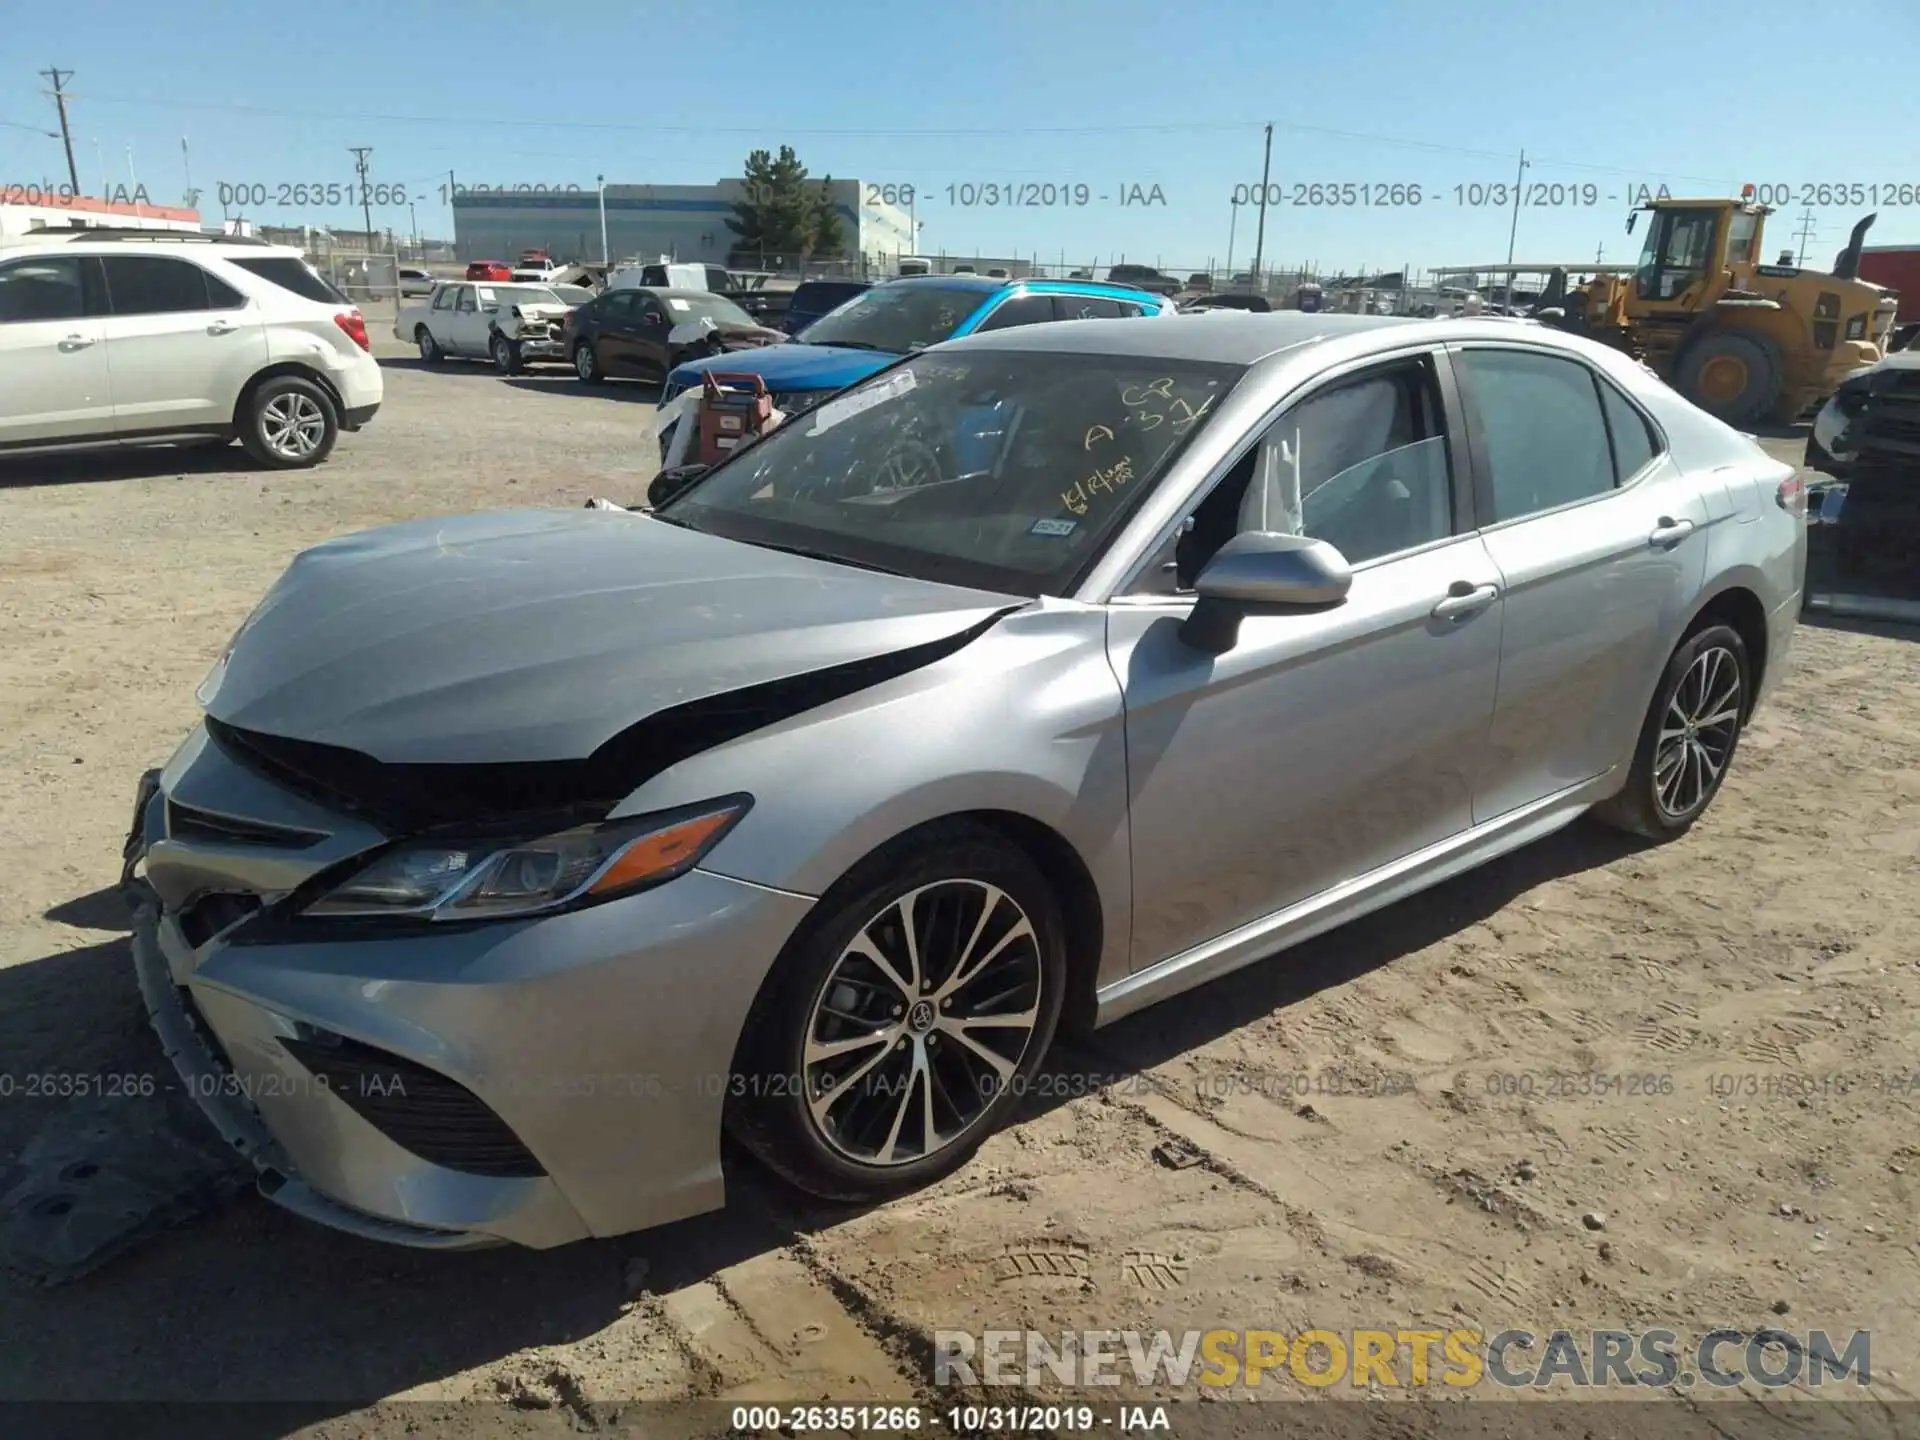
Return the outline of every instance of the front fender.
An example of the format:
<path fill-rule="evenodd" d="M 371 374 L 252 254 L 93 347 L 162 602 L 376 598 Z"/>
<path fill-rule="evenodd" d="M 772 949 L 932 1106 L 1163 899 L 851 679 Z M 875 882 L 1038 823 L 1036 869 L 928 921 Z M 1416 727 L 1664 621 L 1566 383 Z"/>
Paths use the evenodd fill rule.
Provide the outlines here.
<path fill-rule="evenodd" d="M 742 791 L 754 795 L 754 808 L 700 866 L 730 878 L 817 897 L 867 855 L 897 836 L 931 821 L 966 812 L 1003 811 L 1050 828 L 1077 853 L 1097 888 L 1103 923 L 1102 981 L 1125 974 L 1130 946 L 1131 880 L 1123 701 L 1106 653 L 1105 613 L 1096 607 L 1048 599 L 1007 616 L 964 649 L 926 667 L 784 720 L 681 762 L 635 790 L 613 814 L 641 813 Z"/>

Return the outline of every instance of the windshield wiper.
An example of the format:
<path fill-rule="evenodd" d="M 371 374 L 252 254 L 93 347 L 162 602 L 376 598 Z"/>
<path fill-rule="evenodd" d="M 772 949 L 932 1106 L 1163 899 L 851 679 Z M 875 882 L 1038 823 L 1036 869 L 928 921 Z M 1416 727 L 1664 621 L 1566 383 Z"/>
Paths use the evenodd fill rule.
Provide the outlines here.
<path fill-rule="evenodd" d="M 882 347 L 862 341 L 842 340 L 816 340 L 801 342 L 814 344 L 832 348 L 851 348 L 859 350 L 879 351 Z"/>
<path fill-rule="evenodd" d="M 845 556 L 799 546 L 788 545 L 756 540 L 747 542 L 755 545 L 800 557 L 814 559 L 894 576 L 904 576 L 905 572 L 869 562 L 851 559 Z"/>

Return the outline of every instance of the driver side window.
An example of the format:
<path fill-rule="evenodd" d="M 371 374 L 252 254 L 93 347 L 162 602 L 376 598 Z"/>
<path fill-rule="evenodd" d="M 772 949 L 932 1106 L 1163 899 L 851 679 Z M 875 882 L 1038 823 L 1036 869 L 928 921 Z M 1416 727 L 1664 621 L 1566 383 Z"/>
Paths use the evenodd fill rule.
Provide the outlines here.
<path fill-rule="evenodd" d="M 1291 405 L 1198 504 L 1142 579 L 1142 594 L 1190 592 L 1202 568 L 1229 539 L 1244 531 L 1278 531 L 1327 540 L 1355 566 L 1446 538 L 1453 533 L 1452 485 L 1442 412 L 1431 360 L 1400 363 L 1336 382 Z"/>

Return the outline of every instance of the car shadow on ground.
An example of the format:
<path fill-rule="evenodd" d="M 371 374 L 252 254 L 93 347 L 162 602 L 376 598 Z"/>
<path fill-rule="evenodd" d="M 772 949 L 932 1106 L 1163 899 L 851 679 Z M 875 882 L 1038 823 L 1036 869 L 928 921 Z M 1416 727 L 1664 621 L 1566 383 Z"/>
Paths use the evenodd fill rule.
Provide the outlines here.
<path fill-rule="evenodd" d="M 451 1255 L 392 1248 L 347 1237 L 284 1214 L 250 1193 L 150 1241 L 75 1282 L 41 1290 L 0 1272 L 0 1350 L 15 1362 L 0 1385 L 1 1400 L 257 1401 L 263 1407 L 223 1406 L 221 1433 L 265 1440 L 533 1348 L 584 1340 L 608 1328 L 647 1292 L 667 1293 L 851 1219 L 860 1209 L 810 1201 L 733 1156 L 727 1210 L 634 1235 L 540 1252 L 508 1248 Z M 1064 1039 L 1047 1068 L 1062 1077 L 1087 1069 L 1109 1078 L 1148 1069 L 1260 1018 L 1446 938 L 1548 880 L 1609 863 L 1641 843 L 1582 823 L 1429 891 L 1086 1037 Z M 7 1027 L 5 1072 L 147 1073 L 163 1085 L 172 1075 L 144 1021 L 125 937 L 117 936 L 0 970 L 0 1023 Z M 46 917 L 94 930 L 125 930 L 128 918 L 110 887 L 55 906 Z M 54 1117 L 55 1102 L 15 1098 L 0 1108 L 0 1156 L 16 1157 L 26 1137 Z M 1035 1085 L 1017 1125 L 1065 1103 L 1072 1085 Z M 608 1144 L 644 1142 L 610 1135 Z"/>
<path fill-rule="evenodd" d="M 1886 639 L 1920 642 L 1920 619 L 1910 622 L 1904 622 L 1839 615 L 1817 610 L 1806 610 L 1800 617 L 1802 624 L 1814 628 Z"/>
<path fill-rule="evenodd" d="M 654 407 L 660 399 L 662 387 L 657 382 L 622 378 L 605 379 L 593 384 L 582 383 L 571 370 L 563 366 L 549 369 L 528 370 L 504 380 L 507 385 L 534 393 L 643 404 Z"/>
<path fill-rule="evenodd" d="M 219 446 L 210 442 L 172 445 L 122 446 L 0 457 L 0 489 L 120 481 L 170 475 L 178 477 L 226 474 L 260 475 L 275 473 L 255 462 L 237 442 Z"/>

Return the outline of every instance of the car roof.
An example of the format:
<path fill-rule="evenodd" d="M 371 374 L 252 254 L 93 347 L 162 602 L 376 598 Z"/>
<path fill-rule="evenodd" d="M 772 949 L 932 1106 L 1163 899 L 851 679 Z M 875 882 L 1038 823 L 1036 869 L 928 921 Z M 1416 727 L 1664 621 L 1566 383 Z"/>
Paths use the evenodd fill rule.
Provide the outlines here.
<path fill-rule="evenodd" d="M 1399 326 L 1432 326 L 1434 322 L 1387 316 L 1358 316 L 1339 314 L 1225 312 L 1203 315 L 1175 315 L 1148 324 L 1072 321 L 1009 328 L 945 342 L 941 349 L 980 348 L 1136 356 L 1249 364 L 1277 351 L 1362 330 Z"/>
<path fill-rule="evenodd" d="M 109 247 L 112 252 L 140 249 L 150 245 L 173 251 L 233 251 L 250 256 L 301 256 L 300 249 L 242 236 L 211 235 L 203 232 L 180 231 L 176 232 L 148 231 L 116 227 L 90 227 L 85 229 L 32 231 L 0 238 L 0 250 L 10 254 L 37 249 L 69 251 L 79 247 Z"/>

